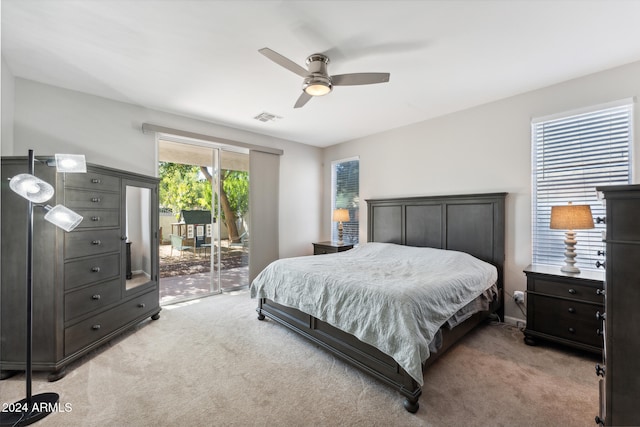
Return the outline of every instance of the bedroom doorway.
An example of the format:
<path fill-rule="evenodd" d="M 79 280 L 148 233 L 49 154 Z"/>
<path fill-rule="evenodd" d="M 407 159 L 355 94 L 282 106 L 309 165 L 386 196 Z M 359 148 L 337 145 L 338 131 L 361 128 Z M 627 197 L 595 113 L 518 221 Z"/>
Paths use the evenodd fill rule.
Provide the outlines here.
<path fill-rule="evenodd" d="M 176 139 L 164 137 L 159 139 L 159 152 L 160 248 L 160 303 L 165 305 L 234 290 L 248 286 L 249 255 L 248 204 L 248 186 L 249 154 L 236 147 L 214 146 L 208 142 Z"/>

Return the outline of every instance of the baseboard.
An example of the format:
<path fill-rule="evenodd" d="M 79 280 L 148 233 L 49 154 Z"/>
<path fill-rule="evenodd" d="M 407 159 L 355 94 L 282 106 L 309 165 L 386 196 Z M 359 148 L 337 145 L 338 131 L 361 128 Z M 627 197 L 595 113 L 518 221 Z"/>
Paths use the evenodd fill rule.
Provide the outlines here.
<path fill-rule="evenodd" d="M 504 323 L 520 328 L 524 328 L 526 325 L 526 320 L 514 317 L 509 316 L 505 316 L 504 319 Z"/>

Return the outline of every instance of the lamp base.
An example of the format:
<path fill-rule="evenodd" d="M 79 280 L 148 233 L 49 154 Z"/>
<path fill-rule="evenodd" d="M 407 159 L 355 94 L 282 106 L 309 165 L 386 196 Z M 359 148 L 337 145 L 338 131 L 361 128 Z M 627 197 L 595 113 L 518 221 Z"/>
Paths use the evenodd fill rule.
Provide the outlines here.
<path fill-rule="evenodd" d="M 580 269 L 578 267 L 572 266 L 568 266 L 566 265 L 561 268 L 562 273 L 563 272 L 576 274 L 580 273 Z"/>
<path fill-rule="evenodd" d="M 565 231 L 565 253 L 564 251 L 565 259 L 565 265 L 561 269 L 562 272 L 576 274 L 580 273 L 580 269 L 574 265 L 577 263 L 575 259 L 576 255 L 575 250 L 575 246 L 577 242 L 575 238 L 575 232 L 571 230 Z"/>
<path fill-rule="evenodd" d="M 7 405 L 6 410 L 0 412 L 0 426 L 22 426 L 29 425 L 38 421 L 58 409 L 57 404 L 60 396 L 56 393 L 41 393 L 31 397 L 29 404 L 26 398 L 14 403 Z"/>

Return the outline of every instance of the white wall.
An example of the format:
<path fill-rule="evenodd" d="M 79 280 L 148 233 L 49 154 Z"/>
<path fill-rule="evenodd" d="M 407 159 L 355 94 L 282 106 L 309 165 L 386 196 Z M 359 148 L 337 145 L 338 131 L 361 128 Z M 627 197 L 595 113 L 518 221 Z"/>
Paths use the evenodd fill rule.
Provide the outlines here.
<path fill-rule="evenodd" d="M 530 123 L 533 118 L 640 95 L 640 62 L 628 65 L 423 122 L 340 144 L 326 149 L 324 156 L 324 187 L 330 189 L 331 161 L 358 155 L 360 159 L 360 199 L 395 196 L 461 194 L 492 192 L 508 192 L 506 211 L 506 238 L 505 287 L 508 294 L 526 289 L 526 281 L 522 271 L 531 261 L 531 146 Z M 330 236 L 330 191 L 326 190 L 324 198 L 322 220 L 324 238 Z M 509 297 L 506 297 L 506 316 L 523 319 L 523 315 Z M 360 241 L 366 241 L 367 214 L 360 216 Z M 636 131 L 640 130 L 640 109 L 636 104 L 634 124 Z M 634 169 L 640 173 L 640 156 L 635 156 Z M 634 151 L 640 150 L 640 138 L 636 137 Z M 366 205 L 362 203 L 361 211 L 366 213 Z"/>
<path fill-rule="evenodd" d="M 0 89 L 1 95 L 0 113 L 1 121 L 0 154 L 5 155 L 5 147 L 8 151 L 12 149 L 13 143 L 14 102 L 15 98 L 14 81 L 14 77 L 5 61 L 3 57 L 1 59 L 1 85 Z"/>
<path fill-rule="evenodd" d="M 320 233 L 322 150 L 318 148 L 166 113 L 22 79 L 15 78 L 15 109 L 13 146 L 8 146 L 3 142 L 2 155 L 26 155 L 29 148 L 34 148 L 36 155 L 53 154 L 57 152 L 84 153 L 88 162 L 154 176 L 157 172 L 157 148 L 154 134 L 142 134 L 141 125 L 145 122 L 257 145 L 282 149 L 280 180 L 280 257 L 286 257 L 312 253 L 312 242 L 317 240 Z"/>

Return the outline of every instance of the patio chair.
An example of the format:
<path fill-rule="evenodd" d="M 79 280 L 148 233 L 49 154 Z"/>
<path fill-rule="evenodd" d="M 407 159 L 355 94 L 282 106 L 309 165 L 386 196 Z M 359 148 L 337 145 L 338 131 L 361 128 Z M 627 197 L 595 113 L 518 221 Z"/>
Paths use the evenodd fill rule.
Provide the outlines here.
<path fill-rule="evenodd" d="M 188 239 L 178 235 L 170 234 L 171 244 L 171 257 L 175 248 L 180 252 L 180 257 L 182 257 L 182 251 L 186 250 L 190 250 L 195 252 L 195 246 L 186 244 L 187 243 L 192 241 L 194 239 Z"/>
<path fill-rule="evenodd" d="M 239 237 L 240 241 L 241 242 L 231 242 L 229 243 L 229 247 L 240 247 L 244 250 L 243 251 L 248 249 L 249 240 L 249 236 L 248 231 L 245 230 Z"/>

